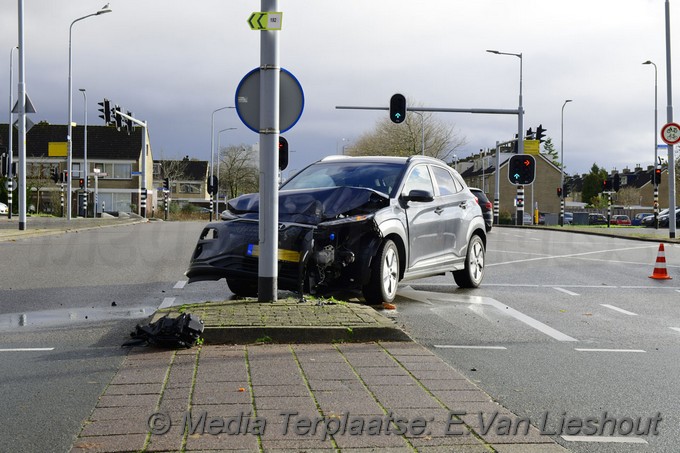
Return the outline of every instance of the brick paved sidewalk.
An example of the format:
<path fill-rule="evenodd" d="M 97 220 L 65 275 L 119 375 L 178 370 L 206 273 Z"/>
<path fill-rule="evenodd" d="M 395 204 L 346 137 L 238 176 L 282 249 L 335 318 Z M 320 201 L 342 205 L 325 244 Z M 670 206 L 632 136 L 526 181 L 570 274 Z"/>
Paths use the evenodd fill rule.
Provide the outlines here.
<path fill-rule="evenodd" d="M 496 413 L 496 420 L 519 422 L 517 417 L 491 400 L 489 396 L 425 348 L 413 342 L 371 342 L 361 343 L 288 345 L 282 344 L 224 346 L 206 345 L 185 350 L 169 351 L 146 347 L 133 348 L 94 409 L 73 447 L 72 452 L 172 451 L 370 451 L 411 452 L 415 451 L 529 453 L 554 453 L 567 451 L 531 426 L 525 435 L 523 424 L 517 435 L 503 433 L 496 424 L 484 434 L 479 417 L 487 424 Z"/>

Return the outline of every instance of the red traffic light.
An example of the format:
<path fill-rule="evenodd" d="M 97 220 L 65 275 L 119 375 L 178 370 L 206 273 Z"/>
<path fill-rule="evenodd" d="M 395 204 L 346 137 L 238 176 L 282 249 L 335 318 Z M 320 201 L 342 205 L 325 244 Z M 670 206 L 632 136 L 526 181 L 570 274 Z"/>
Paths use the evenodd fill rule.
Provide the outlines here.
<path fill-rule="evenodd" d="M 81 178 L 79 180 L 79 186 L 81 189 L 84 188 L 85 179 Z"/>

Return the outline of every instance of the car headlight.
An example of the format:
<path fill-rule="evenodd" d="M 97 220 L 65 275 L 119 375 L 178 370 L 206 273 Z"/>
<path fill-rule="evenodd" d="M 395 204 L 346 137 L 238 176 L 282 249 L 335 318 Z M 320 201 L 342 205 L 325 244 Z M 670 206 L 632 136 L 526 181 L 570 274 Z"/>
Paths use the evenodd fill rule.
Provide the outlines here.
<path fill-rule="evenodd" d="M 356 223 L 368 221 L 372 220 L 375 216 L 374 212 L 369 214 L 365 214 L 349 216 L 343 217 L 323 222 L 318 226 L 329 227 L 335 227 L 340 226 L 351 223 Z"/>

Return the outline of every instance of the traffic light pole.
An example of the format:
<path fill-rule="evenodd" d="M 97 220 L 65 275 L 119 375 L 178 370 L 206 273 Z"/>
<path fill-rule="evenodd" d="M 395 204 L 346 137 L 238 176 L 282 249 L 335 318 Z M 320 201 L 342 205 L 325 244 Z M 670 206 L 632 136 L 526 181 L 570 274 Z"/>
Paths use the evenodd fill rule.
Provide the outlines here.
<path fill-rule="evenodd" d="M 668 145 L 668 175 L 669 197 L 669 238 L 676 238 L 676 216 L 674 213 L 676 207 L 675 186 L 675 176 L 674 145 Z M 670 10 L 669 1 L 665 0 L 665 19 L 666 41 L 666 55 L 667 87 L 667 123 L 673 123 L 672 90 L 671 57 L 670 22 Z"/>
<path fill-rule="evenodd" d="M 112 111 L 113 114 L 126 119 L 143 128 L 142 137 L 142 148 L 141 179 L 140 186 L 138 189 L 138 198 L 140 201 L 140 213 L 141 217 L 146 218 L 146 197 L 148 192 L 146 185 L 146 160 L 148 143 L 147 145 L 147 125 L 146 121 L 139 120 L 128 114 L 123 113 L 119 108 L 114 108 Z"/>

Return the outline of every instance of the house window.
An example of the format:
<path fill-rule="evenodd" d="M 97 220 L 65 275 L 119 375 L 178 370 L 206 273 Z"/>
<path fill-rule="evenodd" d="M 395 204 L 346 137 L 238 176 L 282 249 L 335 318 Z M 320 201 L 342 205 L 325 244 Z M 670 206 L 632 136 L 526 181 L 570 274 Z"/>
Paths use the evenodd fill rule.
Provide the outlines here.
<path fill-rule="evenodd" d="M 105 173 L 107 175 L 100 178 L 104 179 L 131 179 L 132 164 L 128 163 L 95 163 L 94 167 L 100 169 L 101 173 Z"/>
<path fill-rule="evenodd" d="M 180 183 L 179 186 L 180 186 L 179 193 L 194 194 L 200 194 L 201 192 L 201 184 L 199 183 Z"/>

